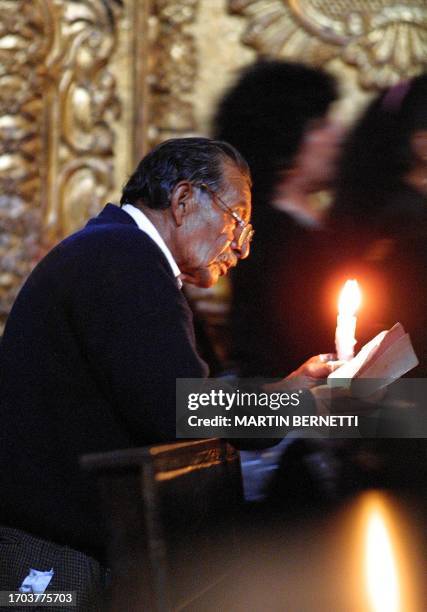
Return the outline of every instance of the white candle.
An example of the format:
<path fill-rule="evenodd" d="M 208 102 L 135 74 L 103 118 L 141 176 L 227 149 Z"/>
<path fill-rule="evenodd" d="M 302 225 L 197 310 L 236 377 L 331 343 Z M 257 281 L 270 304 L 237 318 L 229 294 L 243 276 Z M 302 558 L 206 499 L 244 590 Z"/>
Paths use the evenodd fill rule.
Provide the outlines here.
<path fill-rule="evenodd" d="M 355 314 L 360 304 L 361 298 L 359 287 L 356 280 L 347 280 L 342 291 L 339 298 L 337 324 L 335 338 L 337 356 L 337 360 L 348 361 L 354 357 L 354 347 L 356 343 L 355 334 L 357 319 Z"/>

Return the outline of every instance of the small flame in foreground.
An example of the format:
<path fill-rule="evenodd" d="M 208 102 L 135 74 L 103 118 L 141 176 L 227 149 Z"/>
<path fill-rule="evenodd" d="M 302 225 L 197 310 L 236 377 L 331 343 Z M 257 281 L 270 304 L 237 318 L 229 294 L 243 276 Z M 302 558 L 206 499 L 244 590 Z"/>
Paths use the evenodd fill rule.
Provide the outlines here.
<path fill-rule="evenodd" d="M 361 303 L 361 294 L 359 286 L 357 280 L 347 280 L 340 294 L 338 305 L 338 311 L 340 315 L 354 316 Z"/>
<path fill-rule="evenodd" d="M 399 600 L 400 598 L 396 564 L 390 537 L 384 518 L 381 512 L 378 508 L 373 508 L 369 516 L 366 532 L 366 559 L 365 563 L 367 586 L 372 612 L 399 612 L 400 608 Z"/>

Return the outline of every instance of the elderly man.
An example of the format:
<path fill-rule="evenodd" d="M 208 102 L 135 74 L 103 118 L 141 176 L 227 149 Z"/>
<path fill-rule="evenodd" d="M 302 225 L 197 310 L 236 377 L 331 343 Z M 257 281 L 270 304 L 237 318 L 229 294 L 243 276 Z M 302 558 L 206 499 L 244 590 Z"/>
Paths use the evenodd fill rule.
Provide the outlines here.
<path fill-rule="evenodd" d="M 196 352 L 191 312 L 181 291 L 183 281 L 207 288 L 248 254 L 252 234 L 250 180 L 247 164 L 235 149 L 226 143 L 202 138 L 191 138 L 166 141 L 144 157 L 124 188 L 120 207 L 110 204 L 82 229 L 60 243 L 38 264 L 23 287 L 10 314 L 3 339 L 1 359 L 1 420 L 0 523 L 102 558 L 103 538 L 93 486 L 78 470 L 79 455 L 175 439 L 175 378 L 206 377 L 207 368 Z M 301 367 L 300 374 L 325 375 L 326 366 L 315 360 Z"/>

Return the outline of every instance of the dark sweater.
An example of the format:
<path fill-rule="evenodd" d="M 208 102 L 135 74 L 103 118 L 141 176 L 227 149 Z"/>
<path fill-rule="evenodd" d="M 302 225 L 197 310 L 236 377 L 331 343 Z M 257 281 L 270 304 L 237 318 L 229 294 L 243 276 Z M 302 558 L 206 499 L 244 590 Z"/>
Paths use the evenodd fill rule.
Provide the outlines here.
<path fill-rule="evenodd" d="M 191 311 L 161 250 L 135 223 L 127 213 L 110 204 L 83 229 L 62 241 L 35 268 L 19 294 L 8 319 L 1 347 L 0 387 L 1 391 L 0 468 L 0 524 L 13 526 L 94 554 L 104 544 L 93 483 L 78 468 L 78 457 L 83 454 L 167 441 L 175 438 L 175 378 L 207 376 L 207 366 L 196 353 Z"/>

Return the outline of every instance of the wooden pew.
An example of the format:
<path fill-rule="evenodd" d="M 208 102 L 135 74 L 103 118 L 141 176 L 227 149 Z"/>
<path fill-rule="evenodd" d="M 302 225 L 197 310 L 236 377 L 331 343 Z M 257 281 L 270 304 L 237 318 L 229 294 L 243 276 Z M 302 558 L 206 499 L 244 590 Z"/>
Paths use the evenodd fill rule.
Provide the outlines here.
<path fill-rule="evenodd" d="M 232 581 L 233 563 L 237 556 L 237 549 L 234 523 L 240 512 L 243 498 L 239 454 L 227 443 L 218 439 L 183 442 L 83 456 L 82 463 L 83 468 L 95 472 L 101 496 L 108 535 L 108 556 L 112 573 L 111 599 L 113 612 L 198 610 L 218 609 L 218 598 L 225 597 L 228 582 Z"/>

